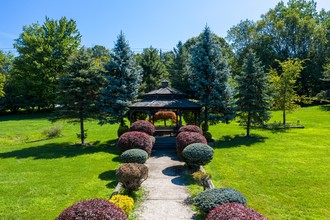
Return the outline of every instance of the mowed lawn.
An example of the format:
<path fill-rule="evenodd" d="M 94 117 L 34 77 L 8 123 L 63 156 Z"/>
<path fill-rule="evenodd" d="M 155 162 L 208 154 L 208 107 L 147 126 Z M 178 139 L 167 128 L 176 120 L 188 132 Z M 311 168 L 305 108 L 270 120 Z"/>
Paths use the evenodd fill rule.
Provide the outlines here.
<path fill-rule="evenodd" d="M 103 198 L 108 199 L 117 183 L 115 176 L 115 170 L 119 167 L 118 152 L 115 146 L 116 132 L 119 125 L 109 126 L 99 126 L 96 121 L 86 122 L 88 136 L 86 141 L 91 145 L 83 147 L 74 143 L 80 143 L 75 133 L 79 133 L 79 125 L 68 124 L 64 122 L 58 122 L 53 124 L 47 120 L 48 114 L 35 114 L 31 115 L 0 116 L 0 219 L 54 219 L 65 208 L 74 203 L 84 199 L 95 198 Z M 63 130 L 63 136 L 58 138 L 43 140 L 42 131 L 53 126 L 61 126 Z"/>
<path fill-rule="evenodd" d="M 216 187 L 231 187 L 236 189 L 247 197 L 248 205 L 263 214 L 270 219 L 330 219 L 330 207 L 329 203 L 330 195 L 330 106 L 317 106 L 299 109 L 291 114 L 286 115 L 289 123 L 295 123 L 300 119 L 300 124 L 304 125 L 305 129 L 293 129 L 282 131 L 272 131 L 260 129 L 252 130 L 253 137 L 249 138 L 244 137 L 245 130 L 236 123 L 227 124 L 220 124 L 209 127 L 216 141 L 214 146 L 215 150 L 214 160 L 206 168 L 207 172 L 211 173 L 213 182 Z M 270 122 L 281 121 L 281 112 L 273 112 L 273 117 Z M 196 193 L 197 187 L 192 185 L 191 189 Z"/>

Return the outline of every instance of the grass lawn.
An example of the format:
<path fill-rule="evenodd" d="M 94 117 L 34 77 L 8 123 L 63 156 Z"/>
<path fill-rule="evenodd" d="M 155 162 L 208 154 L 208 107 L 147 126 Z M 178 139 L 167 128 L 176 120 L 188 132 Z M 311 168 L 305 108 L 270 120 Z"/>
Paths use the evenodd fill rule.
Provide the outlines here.
<path fill-rule="evenodd" d="M 244 137 L 245 130 L 236 123 L 227 124 L 219 124 L 209 128 L 216 141 L 214 146 L 215 152 L 213 161 L 205 167 L 207 171 L 212 174 L 212 180 L 216 187 L 232 187 L 244 194 L 247 198 L 249 206 L 263 214 L 270 219 L 330 219 L 329 199 L 330 193 L 330 105 L 321 107 L 317 106 L 299 109 L 287 116 L 288 122 L 295 123 L 298 119 L 305 128 L 276 131 L 257 129 L 252 130 L 253 137 L 249 138 Z M 281 112 L 273 112 L 273 117 L 270 122 L 281 121 Z M 191 186 L 192 193 L 196 194 L 202 187 Z"/>
<path fill-rule="evenodd" d="M 99 126 L 96 121 L 87 122 L 85 127 L 88 131 L 88 136 L 86 141 L 90 143 L 90 146 L 83 147 L 74 143 L 80 143 L 76 136 L 79 131 L 79 125 L 69 124 L 63 121 L 53 124 L 47 120 L 47 114 L 37 114 L 33 115 L 26 115 L 4 116 L 0 117 L 0 219 L 54 219 L 62 210 L 70 205 L 83 199 L 94 198 L 103 198 L 108 199 L 116 184 L 115 171 L 119 165 L 118 158 L 118 152 L 115 146 L 116 133 L 118 125 Z M 42 131 L 55 125 L 63 127 L 63 136 L 58 138 L 43 140 Z"/>

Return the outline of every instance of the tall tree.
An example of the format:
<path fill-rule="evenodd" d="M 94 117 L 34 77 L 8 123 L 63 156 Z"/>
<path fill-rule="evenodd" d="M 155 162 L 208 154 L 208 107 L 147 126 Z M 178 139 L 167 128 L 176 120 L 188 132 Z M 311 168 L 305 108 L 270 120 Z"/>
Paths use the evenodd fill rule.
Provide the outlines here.
<path fill-rule="evenodd" d="M 78 136 L 81 140 L 81 144 L 84 145 L 86 136 L 84 125 L 84 121 L 90 118 L 96 118 L 97 113 L 96 102 L 99 95 L 99 91 L 103 82 L 103 78 L 100 74 L 96 64 L 91 55 L 85 48 L 81 48 L 78 52 L 74 54 L 69 58 L 68 63 L 65 68 L 65 74 L 60 77 L 59 82 L 59 107 L 56 108 L 54 120 L 65 119 L 69 119 L 70 123 L 80 123 L 80 133 Z"/>
<path fill-rule="evenodd" d="M 26 108 L 43 107 L 54 107 L 56 90 L 59 77 L 64 74 L 64 67 L 69 56 L 75 51 L 76 51 L 80 43 L 81 37 L 78 31 L 74 20 L 69 20 L 64 17 L 57 21 L 46 17 L 46 20 L 43 25 L 39 25 L 38 23 L 23 27 L 23 32 L 16 41 L 14 45 L 20 55 L 15 59 L 13 72 L 15 80 L 19 82 L 21 94 L 26 101 Z"/>
<path fill-rule="evenodd" d="M 188 77 L 187 64 L 189 57 L 189 55 L 188 51 L 181 41 L 179 41 L 179 42 L 176 47 L 176 48 L 173 49 L 174 55 L 173 65 L 171 67 L 170 71 L 171 76 L 170 78 L 172 87 L 181 91 L 187 94 L 191 94 L 191 90 L 189 84 Z"/>
<path fill-rule="evenodd" d="M 140 66 L 142 67 L 143 71 L 143 82 L 141 90 L 141 92 L 148 92 L 152 90 L 156 89 L 160 86 L 162 81 L 168 76 L 168 73 L 164 64 L 161 60 L 160 55 L 158 50 L 152 47 L 144 49 L 142 54 L 138 55 L 137 59 Z"/>
<path fill-rule="evenodd" d="M 190 85 L 200 103 L 205 107 L 204 115 L 205 125 L 203 129 L 207 132 L 209 120 L 212 123 L 217 123 L 221 120 L 227 120 L 226 115 L 231 112 L 230 108 L 231 94 L 231 90 L 228 84 L 228 80 L 230 75 L 230 71 L 226 57 L 223 56 L 220 45 L 215 39 L 209 27 L 207 25 L 191 51 L 191 56 L 189 72 L 189 79 Z"/>
<path fill-rule="evenodd" d="M 133 53 L 130 48 L 128 43 L 125 38 L 125 35 L 121 32 L 118 37 L 114 47 L 111 54 L 111 61 L 104 66 L 104 75 L 107 81 L 105 85 L 107 85 L 102 90 L 100 97 L 100 109 L 102 113 L 101 124 L 107 122 L 111 123 L 115 123 L 119 122 L 124 126 L 124 117 L 128 110 L 128 106 L 137 98 L 139 85 L 141 82 L 142 77 L 141 74 L 142 70 L 137 64 Z"/>
<path fill-rule="evenodd" d="M 250 130 L 252 124 L 262 124 L 270 119 L 270 115 L 268 111 L 271 105 L 270 89 L 269 80 L 268 74 L 265 73 L 261 64 L 261 63 L 251 48 L 247 54 L 243 65 L 241 74 L 236 76 L 237 88 L 237 93 L 235 97 L 237 98 L 236 103 L 238 107 L 238 114 L 240 118 L 240 123 L 246 126 L 246 136 L 250 136 Z"/>
<path fill-rule="evenodd" d="M 283 124 L 286 125 L 286 115 L 287 111 L 291 111 L 300 106 L 297 104 L 301 99 L 297 93 L 296 88 L 296 82 L 300 75 L 303 68 L 303 62 L 297 59 L 293 60 L 289 59 L 282 62 L 278 61 L 281 68 L 281 72 L 279 72 L 274 69 L 270 70 L 271 79 L 274 89 L 275 93 L 274 98 L 274 108 L 283 111 Z"/>

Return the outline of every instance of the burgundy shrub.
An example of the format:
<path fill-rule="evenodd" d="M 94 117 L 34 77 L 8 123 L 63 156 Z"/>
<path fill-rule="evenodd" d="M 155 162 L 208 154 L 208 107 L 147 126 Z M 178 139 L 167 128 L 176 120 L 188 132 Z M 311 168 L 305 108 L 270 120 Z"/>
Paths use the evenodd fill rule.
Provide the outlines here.
<path fill-rule="evenodd" d="M 153 135 L 155 131 L 155 127 L 154 126 L 151 122 L 143 120 L 137 120 L 139 121 L 135 121 L 131 126 L 129 130 L 130 131 L 137 131 L 144 132 L 150 135 Z"/>
<path fill-rule="evenodd" d="M 193 132 L 181 132 L 177 135 L 176 140 L 176 147 L 177 153 L 178 155 L 181 160 L 184 160 L 184 158 L 182 154 L 182 152 L 184 149 L 186 147 L 191 144 L 196 143 L 200 143 L 207 144 L 207 141 L 203 135 L 199 133 Z"/>
<path fill-rule="evenodd" d="M 131 132 L 127 132 L 120 136 L 120 137 L 118 140 L 118 145 L 119 149 L 121 152 L 122 153 L 127 150 L 132 149 L 140 149 L 145 150 L 148 154 L 150 157 L 151 153 L 153 144 L 151 139 L 149 135 L 143 132 L 135 131 L 129 131 Z"/>
<path fill-rule="evenodd" d="M 206 220 L 230 220 L 234 219 L 247 220 L 267 220 L 267 218 L 261 215 L 261 214 L 254 210 L 239 203 L 225 203 L 221 205 L 216 207 L 207 214 Z"/>
<path fill-rule="evenodd" d="M 125 220 L 128 218 L 127 217 L 123 210 L 119 208 L 114 204 L 108 201 L 109 200 L 94 198 L 96 199 L 85 200 L 78 202 L 67 208 L 55 219 L 58 220 L 73 220 L 80 219 L 97 220 L 101 219 L 106 220 L 114 220 L 112 219 L 121 220 Z"/>
<path fill-rule="evenodd" d="M 183 132 L 194 132 L 199 133 L 203 135 L 203 131 L 198 126 L 194 125 L 188 125 L 180 127 L 180 128 L 178 132 L 178 133 Z"/>

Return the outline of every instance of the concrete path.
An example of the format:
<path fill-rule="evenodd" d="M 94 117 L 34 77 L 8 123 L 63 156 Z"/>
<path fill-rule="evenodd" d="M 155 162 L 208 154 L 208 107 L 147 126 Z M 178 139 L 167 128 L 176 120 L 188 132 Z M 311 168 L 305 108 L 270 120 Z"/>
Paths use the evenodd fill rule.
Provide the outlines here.
<path fill-rule="evenodd" d="M 141 185 L 146 193 L 146 197 L 144 201 L 135 213 L 138 220 L 170 220 L 193 219 L 194 213 L 189 205 L 187 205 L 183 202 L 189 197 L 186 187 L 184 176 L 184 163 L 179 161 L 176 154 L 175 146 L 172 146 L 172 149 L 168 148 L 156 148 L 146 163 L 149 169 L 149 175 L 147 180 Z"/>

